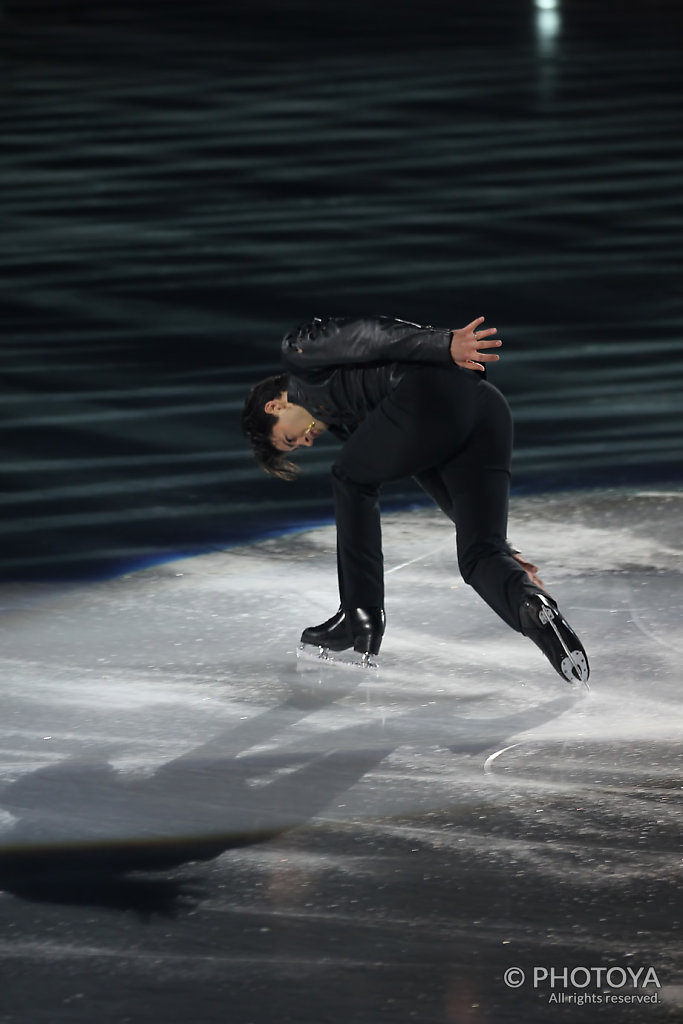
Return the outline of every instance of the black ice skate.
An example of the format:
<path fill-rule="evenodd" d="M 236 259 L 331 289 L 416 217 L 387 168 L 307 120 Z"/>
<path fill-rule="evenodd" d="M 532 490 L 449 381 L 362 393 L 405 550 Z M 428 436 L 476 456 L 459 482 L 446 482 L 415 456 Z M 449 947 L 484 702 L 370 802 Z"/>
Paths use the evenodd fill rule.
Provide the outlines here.
<path fill-rule="evenodd" d="M 379 651 L 385 626 L 384 610 L 380 608 L 358 608 L 345 611 L 340 607 L 332 617 L 318 626 L 309 627 L 303 631 L 297 655 L 306 658 L 369 668 L 377 668 L 376 656 Z M 341 657 L 334 656 L 351 649 L 354 653 Z"/>
<path fill-rule="evenodd" d="M 582 644 L 575 632 L 563 617 L 554 602 L 544 595 L 539 593 L 524 601 L 520 609 L 520 621 L 523 634 L 532 640 L 540 649 L 563 679 L 571 683 L 581 681 L 588 690 L 589 666 L 587 656 Z"/>
<path fill-rule="evenodd" d="M 312 646 L 325 648 L 329 650 L 340 651 L 353 647 L 353 638 L 348 634 L 345 612 L 340 607 L 334 615 L 320 625 L 306 628 L 301 635 L 301 643 Z"/>
<path fill-rule="evenodd" d="M 386 622 L 385 614 L 382 608 L 355 608 L 346 610 L 347 628 L 353 637 L 353 644 L 354 650 L 362 655 L 364 659 L 378 655 L 382 640 Z"/>

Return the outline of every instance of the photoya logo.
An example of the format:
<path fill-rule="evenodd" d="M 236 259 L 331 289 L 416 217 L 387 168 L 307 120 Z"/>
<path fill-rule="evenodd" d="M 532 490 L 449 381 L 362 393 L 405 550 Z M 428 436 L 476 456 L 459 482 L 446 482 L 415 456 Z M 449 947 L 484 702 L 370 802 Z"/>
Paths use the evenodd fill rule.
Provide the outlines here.
<path fill-rule="evenodd" d="M 509 967 L 502 976 L 507 987 L 515 989 L 520 988 L 528 981 L 532 983 L 534 989 L 572 989 L 585 990 L 591 987 L 595 988 L 622 989 L 647 989 L 651 995 L 656 993 L 661 987 L 656 971 L 654 967 L 588 967 L 584 966 L 559 968 L 538 966 L 530 969 L 531 974 L 518 967 Z"/>

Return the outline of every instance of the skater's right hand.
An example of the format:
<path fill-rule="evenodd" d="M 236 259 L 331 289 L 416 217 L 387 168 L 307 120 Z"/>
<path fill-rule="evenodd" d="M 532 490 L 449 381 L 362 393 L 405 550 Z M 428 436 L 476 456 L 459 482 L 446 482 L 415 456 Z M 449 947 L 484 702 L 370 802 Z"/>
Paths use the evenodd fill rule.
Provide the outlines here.
<path fill-rule="evenodd" d="M 526 572 L 532 583 L 545 591 L 545 587 L 543 582 L 538 575 L 539 569 L 537 566 L 525 559 L 525 558 L 519 551 L 513 554 L 514 558 Z"/>
<path fill-rule="evenodd" d="M 452 330 L 451 335 L 450 353 L 454 363 L 464 368 L 484 371 L 483 362 L 499 361 L 499 356 L 494 353 L 483 353 L 478 350 L 482 348 L 500 347 L 503 341 L 490 337 L 498 332 L 496 328 L 491 328 L 479 331 L 475 330 L 484 322 L 485 317 L 481 316 L 463 328 Z"/>

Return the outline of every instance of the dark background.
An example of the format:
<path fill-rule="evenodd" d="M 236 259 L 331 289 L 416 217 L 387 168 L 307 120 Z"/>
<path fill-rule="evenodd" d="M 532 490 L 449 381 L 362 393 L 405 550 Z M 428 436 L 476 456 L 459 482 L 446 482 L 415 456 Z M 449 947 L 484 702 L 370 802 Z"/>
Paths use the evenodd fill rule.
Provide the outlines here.
<path fill-rule="evenodd" d="M 566 0 L 545 13 L 530 0 L 434 3 L 121 2 L 15 2 L 2 3 L 2 371 L 5 393 L 0 462 L 4 490 L 0 571 L 4 578 L 81 578 L 256 537 L 331 517 L 326 471 L 335 445 L 328 440 L 306 458 L 307 474 L 290 487 L 258 474 L 239 434 L 239 410 L 249 384 L 277 368 L 280 337 L 294 324 L 316 314 L 383 313 L 455 328 L 482 314 L 504 339 L 503 360 L 490 374 L 512 403 L 517 426 L 516 490 L 651 484 L 680 479 L 682 347 L 682 73 L 680 3 Z M 408 481 L 386 492 L 389 507 L 422 500 Z"/>

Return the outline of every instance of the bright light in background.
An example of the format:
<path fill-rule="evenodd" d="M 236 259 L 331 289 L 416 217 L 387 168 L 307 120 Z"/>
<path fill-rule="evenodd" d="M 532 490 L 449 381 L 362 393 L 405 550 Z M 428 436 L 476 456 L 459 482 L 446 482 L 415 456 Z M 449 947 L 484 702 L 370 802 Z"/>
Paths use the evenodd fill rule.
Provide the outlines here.
<path fill-rule="evenodd" d="M 555 8 L 553 9 L 538 9 L 536 16 L 536 22 L 539 35 L 542 39 L 551 40 L 558 34 L 560 26 L 560 18 L 559 9 Z"/>
<path fill-rule="evenodd" d="M 559 34 L 561 26 L 560 5 L 559 0 L 534 0 L 536 9 L 535 16 L 537 36 L 542 54 L 549 56 L 553 53 L 555 41 Z"/>

